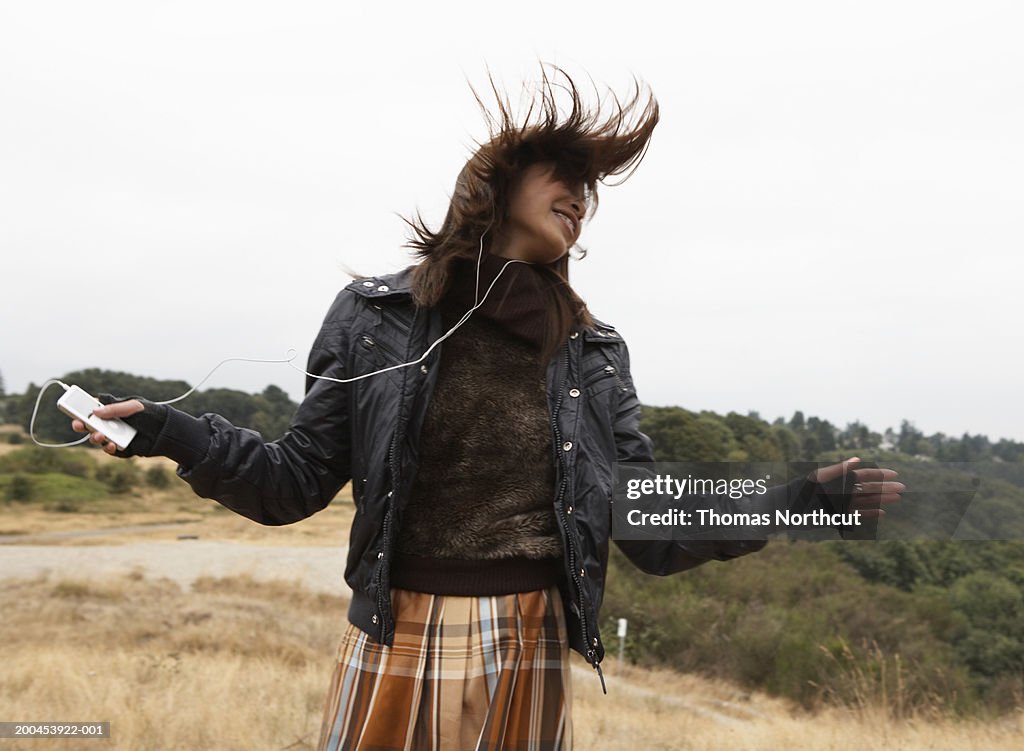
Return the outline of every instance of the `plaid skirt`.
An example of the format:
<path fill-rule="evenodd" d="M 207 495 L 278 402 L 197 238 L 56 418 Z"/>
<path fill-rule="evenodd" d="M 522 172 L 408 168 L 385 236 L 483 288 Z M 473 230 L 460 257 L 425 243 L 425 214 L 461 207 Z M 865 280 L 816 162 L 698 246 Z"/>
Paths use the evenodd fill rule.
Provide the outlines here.
<path fill-rule="evenodd" d="M 319 751 L 462 751 L 475 750 L 568 751 L 572 744 L 570 663 L 565 619 L 558 587 L 498 596 L 466 597 L 435 595 L 398 589 L 391 590 L 396 627 L 393 647 L 380 645 L 350 623 L 342 638 L 325 706 Z"/>

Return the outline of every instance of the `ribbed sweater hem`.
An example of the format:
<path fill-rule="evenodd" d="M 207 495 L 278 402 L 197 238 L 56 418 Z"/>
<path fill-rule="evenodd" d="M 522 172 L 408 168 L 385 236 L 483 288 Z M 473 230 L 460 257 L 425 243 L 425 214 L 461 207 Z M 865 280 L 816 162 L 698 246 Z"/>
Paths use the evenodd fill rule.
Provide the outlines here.
<path fill-rule="evenodd" d="M 390 587 L 434 594 L 461 596 L 492 596 L 545 589 L 558 584 L 562 574 L 562 558 L 529 559 L 520 557 L 489 560 L 473 560 L 426 557 L 397 553 L 391 566 Z"/>

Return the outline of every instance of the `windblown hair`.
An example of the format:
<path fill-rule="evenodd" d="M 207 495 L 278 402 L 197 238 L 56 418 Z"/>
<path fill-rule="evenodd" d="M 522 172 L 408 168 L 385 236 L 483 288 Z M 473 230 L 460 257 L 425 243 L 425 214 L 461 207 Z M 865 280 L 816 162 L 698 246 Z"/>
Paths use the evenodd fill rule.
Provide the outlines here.
<path fill-rule="evenodd" d="M 488 125 L 489 138 L 476 149 L 459 174 L 446 216 L 440 228 L 432 231 L 418 214 L 414 220 L 406 220 L 414 234 L 406 244 L 420 260 L 413 275 L 412 290 L 417 305 L 436 306 L 450 285 L 452 265 L 457 259 L 476 259 L 482 236 L 485 252 L 506 227 L 509 200 L 524 170 L 532 164 L 553 162 L 556 176 L 570 184 L 584 186 L 588 215 L 597 207 L 597 183 L 608 177 L 625 174 L 625 181 L 642 161 L 659 118 L 659 105 L 649 89 L 645 95 L 636 79 L 629 98 L 621 100 L 612 92 L 589 109 L 571 77 L 563 69 L 552 66 L 553 78 L 543 65 L 539 89 L 519 122 L 507 95 L 488 77 L 497 105 L 496 113 L 489 110 L 476 90 L 470 87 Z M 544 354 L 553 355 L 573 325 L 594 323 L 585 304 L 568 283 L 568 254 L 552 264 L 536 267 L 555 282 L 551 303 L 554 311 Z M 559 108 L 560 93 L 569 100 L 567 108 Z"/>

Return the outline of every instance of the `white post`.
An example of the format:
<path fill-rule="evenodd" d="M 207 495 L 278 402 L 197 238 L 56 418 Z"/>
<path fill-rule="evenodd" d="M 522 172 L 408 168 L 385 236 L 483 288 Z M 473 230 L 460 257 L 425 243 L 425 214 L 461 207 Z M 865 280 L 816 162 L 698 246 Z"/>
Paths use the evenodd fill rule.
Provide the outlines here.
<path fill-rule="evenodd" d="M 619 638 L 619 645 L 618 663 L 621 668 L 623 660 L 624 650 L 624 644 L 627 631 L 627 619 L 623 618 L 618 618 L 618 627 L 617 634 Z"/>

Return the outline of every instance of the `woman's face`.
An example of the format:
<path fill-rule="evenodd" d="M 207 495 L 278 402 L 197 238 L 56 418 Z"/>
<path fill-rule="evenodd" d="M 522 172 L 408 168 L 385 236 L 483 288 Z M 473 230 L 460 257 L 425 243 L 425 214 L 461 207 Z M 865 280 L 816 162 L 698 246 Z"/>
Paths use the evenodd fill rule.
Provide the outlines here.
<path fill-rule="evenodd" d="M 542 264 L 554 262 L 566 254 L 579 238 L 583 218 L 586 212 L 585 194 L 583 184 L 570 185 L 555 176 L 555 168 L 553 163 L 537 163 L 525 168 L 509 199 L 507 220 L 502 235 L 496 239 L 492 252 L 500 256 Z"/>

